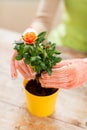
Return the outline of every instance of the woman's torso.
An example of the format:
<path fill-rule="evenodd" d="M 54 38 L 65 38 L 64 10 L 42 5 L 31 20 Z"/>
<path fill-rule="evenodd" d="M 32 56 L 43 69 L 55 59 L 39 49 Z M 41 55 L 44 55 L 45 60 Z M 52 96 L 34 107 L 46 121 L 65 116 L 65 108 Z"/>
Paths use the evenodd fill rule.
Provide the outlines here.
<path fill-rule="evenodd" d="M 66 14 L 65 14 L 66 16 L 64 20 L 65 28 L 66 32 L 64 37 L 60 37 L 64 40 L 63 43 L 63 44 L 67 46 L 75 49 L 78 50 L 85 52 L 87 52 L 87 0 L 65 0 L 64 3 L 65 1 L 65 6 Z"/>
<path fill-rule="evenodd" d="M 66 46 L 74 49 L 77 50 L 84 52 L 87 52 L 87 0 L 66 0 L 64 1 L 65 7 L 65 12 L 62 24 L 61 24 L 59 28 L 58 26 L 57 32 L 58 32 L 57 34 L 59 35 L 58 38 L 60 38 L 61 43 Z M 54 33 L 56 34 L 55 32 Z"/>

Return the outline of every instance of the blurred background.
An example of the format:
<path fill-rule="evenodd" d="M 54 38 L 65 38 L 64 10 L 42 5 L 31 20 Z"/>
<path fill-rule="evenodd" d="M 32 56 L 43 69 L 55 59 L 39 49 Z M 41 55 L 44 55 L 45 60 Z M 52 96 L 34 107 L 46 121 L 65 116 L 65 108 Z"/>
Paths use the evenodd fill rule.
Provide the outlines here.
<path fill-rule="evenodd" d="M 40 0 L 0 0 L 0 28 L 5 28 L 11 30 L 13 30 L 19 32 L 23 32 L 30 24 L 33 20 L 35 16 L 38 4 Z"/>
<path fill-rule="evenodd" d="M 11 30 L 18 32 L 23 32 L 28 26 L 29 28 L 30 23 L 34 20 L 38 7 L 38 5 L 40 1 L 41 0 L 0 0 L 0 28 L 3 28 Z M 60 12 L 61 12 L 63 8 L 62 3 L 61 3 L 59 7 L 59 10 L 61 11 L 58 11 L 58 13 L 56 17 L 57 20 L 54 20 L 54 25 L 58 22 L 60 22 L 61 13 Z"/>

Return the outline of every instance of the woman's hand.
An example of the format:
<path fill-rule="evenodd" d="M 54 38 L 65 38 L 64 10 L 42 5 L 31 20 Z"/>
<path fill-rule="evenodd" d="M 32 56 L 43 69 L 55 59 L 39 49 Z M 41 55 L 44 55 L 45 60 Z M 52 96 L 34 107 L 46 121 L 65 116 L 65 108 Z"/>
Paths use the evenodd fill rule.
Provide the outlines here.
<path fill-rule="evenodd" d="M 15 58 L 17 54 L 17 53 L 18 52 L 14 51 L 12 56 L 11 63 L 11 76 L 13 79 L 17 77 L 17 69 L 19 71 L 22 76 L 26 79 L 31 80 L 29 79 L 34 79 L 35 78 L 35 74 L 36 74 L 32 68 L 28 65 L 27 66 L 24 62 L 24 60 L 17 61 Z"/>
<path fill-rule="evenodd" d="M 85 63 L 83 59 L 75 59 L 73 60 L 66 60 L 62 61 L 55 66 L 53 67 L 52 71 L 53 71 L 51 76 L 49 76 L 46 72 L 42 72 L 44 73 L 42 74 L 40 79 L 39 79 L 43 87 L 50 88 L 63 88 L 67 89 L 77 87 L 81 85 L 86 82 L 87 82 L 87 60 Z"/>
<path fill-rule="evenodd" d="M 14 80 L 17 76 L 17 71 L 16 67 L 15 58 L 17 54 L 17 51 L 15 50 L 12 55 L 11 60 L 11 76 Z"/>
<path fill-rule="evenodd" d="M 32 68 L 28 65 L 27 66 L 24 62 L 24 60 L 19 60 L 21 61 L 16 60 L 15 58 L 17 54 L 17 51 L 15 50 L 12 55 L 11 60 L 11 76 L 13 79 L 17 77 L 17 69 L 25 79 L 34 79 L 35 78 L 35 74 L 36 74 Z M 23 34 L 23 35 L 27 32 L 33 32 L 37 34 L 37 33 L 33 28 L 29 28 L 25 30 Z"/>

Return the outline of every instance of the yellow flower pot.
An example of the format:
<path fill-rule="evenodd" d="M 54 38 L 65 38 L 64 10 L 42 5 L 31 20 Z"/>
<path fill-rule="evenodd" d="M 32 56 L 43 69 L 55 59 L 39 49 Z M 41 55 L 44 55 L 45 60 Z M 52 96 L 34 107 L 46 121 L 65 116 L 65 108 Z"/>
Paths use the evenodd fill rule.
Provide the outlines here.
<path fill-rule="evenodd" d="M 58 91 L 57 91 L 54 93 L 48 96 L 40 96 L 34 95 L 30 93 L 26 90 L 26 87 L 25 89 L 26 99 L 27 105 L 29 112 L 36 116 L 43 117 L 51 115 L 54 111 L 55 108 L 56 98 L 58 94 Z M 24 86 L 25 88 L 28 81 L 24 80 L 23 82 Z"/>

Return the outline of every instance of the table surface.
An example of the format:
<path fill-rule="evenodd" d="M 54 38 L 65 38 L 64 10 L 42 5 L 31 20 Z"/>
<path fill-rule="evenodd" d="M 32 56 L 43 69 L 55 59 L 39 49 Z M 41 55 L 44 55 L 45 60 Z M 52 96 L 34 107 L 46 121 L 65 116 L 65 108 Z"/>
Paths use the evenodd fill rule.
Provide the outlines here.
<path fill-rule="evenodd" d="M 42 118 L 36 117 L 30 114 L 27 109 L 26 104 L 23 86 L 22 83 L 23 78 L 22 78 L 20 74 L 16 80 L 12 80 L 10 74 L 10 59 L 12 52 L 12 47 L 13 49 L 12 42 L 20 36 L 20 34 L 15 32 L 4 29 L 1 28 L 0 31 L 0 130 L 87 130 L 87 84 L 85 84 L 82 86 L 78 88 L 67 90 L 60 90 L 59 95 L 57 98 L 57 102 L 56 104 L 55 111 L 51 116 Z M 79 58 L 87 57 L 87 55 L 84 54 L 84 55 L 78 52 L 73 51 L 66 48 L 63 48 L 61 47 L 59 48 L 62 53 L 62 56 L 64 59 Z"/>

